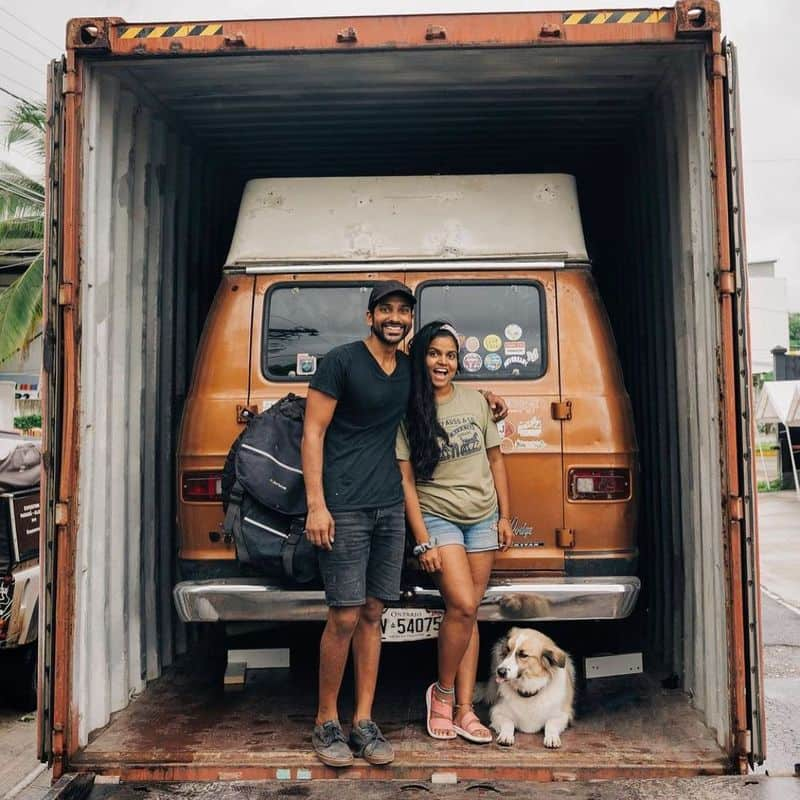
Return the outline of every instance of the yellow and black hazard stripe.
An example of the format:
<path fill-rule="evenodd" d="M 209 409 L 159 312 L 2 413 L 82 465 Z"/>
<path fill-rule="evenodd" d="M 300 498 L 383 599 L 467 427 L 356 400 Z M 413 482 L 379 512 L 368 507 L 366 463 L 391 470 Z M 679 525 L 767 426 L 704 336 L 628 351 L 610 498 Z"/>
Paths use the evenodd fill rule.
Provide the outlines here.
<path fill-rule="evenodd" d="M 148 26 L 123 26 L 120 30 L 120 39 L 143 39 L 193 37 L 203 37 L 223 35 L 223 25 L 218 23 L 212 24 L 179 24 Z"/>
<path fill-rule="evenodd" d="M 670 9 L 660 9 L 656 10 L 646 9 L 644 10 L 628 10 L 583 12 L 563 13 L 563 25 L 602 24 L 654 24 L 668 21 Z"/>

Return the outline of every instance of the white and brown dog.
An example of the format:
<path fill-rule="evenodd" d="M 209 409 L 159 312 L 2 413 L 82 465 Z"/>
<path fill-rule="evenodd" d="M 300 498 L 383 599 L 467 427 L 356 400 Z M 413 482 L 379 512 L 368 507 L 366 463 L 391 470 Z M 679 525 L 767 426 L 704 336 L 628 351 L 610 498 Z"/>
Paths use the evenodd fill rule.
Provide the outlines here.
<path fill-rule="evenodd" d="M 476 690 L 476 700 L 482 700 L 490 706 L 490 725 L 497 734 L 497 744 L 513 746 L 515 729 L 527 733 L 536 733 L 544 728 L 544 744 L 548 749 L 561 747 L 561 735 L 574 717 L 575 673 L 572 659 L 548 637 L 532 628 L 520 628 L 514 627 L 493 647 L 491 673 L 488 682 Z"/>

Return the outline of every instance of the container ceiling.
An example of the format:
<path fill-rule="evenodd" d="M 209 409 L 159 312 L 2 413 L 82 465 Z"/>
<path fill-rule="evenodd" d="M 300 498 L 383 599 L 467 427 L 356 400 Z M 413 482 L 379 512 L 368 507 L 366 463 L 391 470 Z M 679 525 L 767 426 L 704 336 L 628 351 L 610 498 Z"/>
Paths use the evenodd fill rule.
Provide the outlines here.
<path fill-rule="evenodd" d="M 666 71 L 676 66 L 676 50 L 694 51 L 696 44 L 613 47 L 558 47 L 337 52 L 129 59 L 105 64 L 148 101 L 153 99 L 210 155 L 240 169 L 243 176 L 342 175 L 405 173 L 520 171 L 574 166 L 626 141 Z"/>

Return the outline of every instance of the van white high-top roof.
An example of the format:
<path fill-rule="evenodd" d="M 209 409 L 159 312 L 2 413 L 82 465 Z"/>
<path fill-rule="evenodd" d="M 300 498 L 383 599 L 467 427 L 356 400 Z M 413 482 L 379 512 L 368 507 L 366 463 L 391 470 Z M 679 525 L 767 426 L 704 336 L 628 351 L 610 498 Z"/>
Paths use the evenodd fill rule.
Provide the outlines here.
<path fill-rule="evenodd" d="M 550 259 L 568 262 L 588 262 L 574 176 L 562 174 L 513 174 L 509 175 L 450 175 L 258 179 L 246 183 L 226 267 L 241 267 L 279 263 L 308 264 L 355 262 L 467 260 L 474 259 Z"/>

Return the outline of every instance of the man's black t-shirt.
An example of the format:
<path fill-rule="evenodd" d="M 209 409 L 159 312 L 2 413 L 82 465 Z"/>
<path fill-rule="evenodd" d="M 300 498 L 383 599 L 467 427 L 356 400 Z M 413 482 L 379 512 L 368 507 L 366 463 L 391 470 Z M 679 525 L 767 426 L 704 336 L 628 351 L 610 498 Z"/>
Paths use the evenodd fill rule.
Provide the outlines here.
<path fill-rule="evenodd" d="M 311 378 L 310 387 L 337 399 L 338 403 L 325 437 L 323 479 L 326 504 L 331 511 L 382 508 L 401 502 L 403 497 L 400 475 L 395 456 L 395 440 L 398 427 L 406 412 L 410 388 L 410 362 L 405 354 L 397 351 L 397 364 L 393 373 L 387 376 L 362 340 L 332 349 L 323 359 L 316 374 Z"/>

